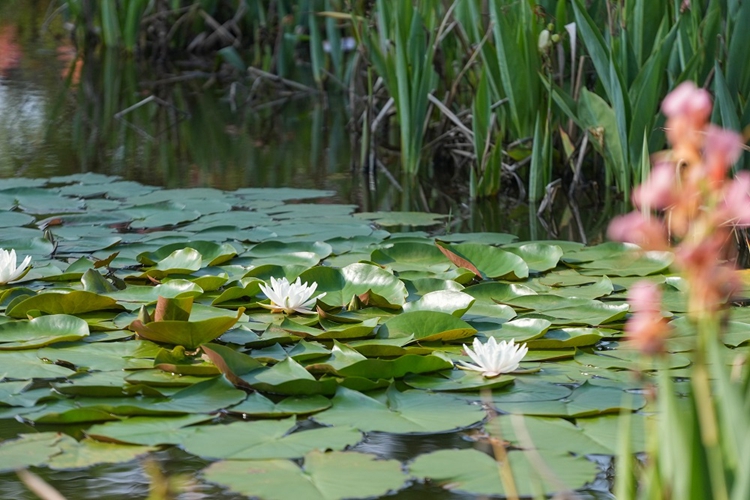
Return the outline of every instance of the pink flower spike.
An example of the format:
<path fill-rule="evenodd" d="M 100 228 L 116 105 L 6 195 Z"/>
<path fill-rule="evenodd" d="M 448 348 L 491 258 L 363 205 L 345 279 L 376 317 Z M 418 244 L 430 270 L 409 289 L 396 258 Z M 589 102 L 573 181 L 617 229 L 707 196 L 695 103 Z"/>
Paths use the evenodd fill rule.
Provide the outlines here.
<path fill-rule="evenodd" d="M 738 161 L 742 153 L 743 139 L 741 135 L 734 131 L 725 129 L 711 124 L 707 129 L 704 151 L 705 162 L 710 180 L 719 181 L 723 180 L 727 172 L 732 165 Z"/>
<path fill-rule="evenodd" d="M 750 226 L 750 172 L 743 172 L 737 174 L 734 180 L 727 184 L 724 191 L 723 203 L 720 211 L 722 220 L 721 223 L 729 223 L 733 225 L 746 226 Z"/>
<path fill-rule="evenodd" d="M 661 302 L 661 292 L 657 284 L 646 280 L 635 283 L 630 289 L 628 295 L 628 300 L 631 311 L 635 313 L 654 312 L 659 313 Z"/>
<path fill-rule="evenodd" d="M 701 123 L 707 121 L 711 113 L 712 107 L 712 103 L 710 95 L 706 90 L 698 88 L 693 82 L 687 81 L 679 85 L 669 94 L 665 98 L 662 103 L 662 112 L 669 118 L 680 116 L 688 117 L 694 123 Z"/>
<path fill-rule="evenodd" d="M 664 250 L 668 249 L 668 244 L 666 238 L 666 233 L 663 225 L 658 221 L 652 218 L 646 218 L 639 212 L 632 212 L 625 215 L 616 217 L 611 221 L 608 230 L 608 236 L 611 240 L 625 242 L 631 242 L 636 244 L 647 250 Z"/>
<path fill-rule="evenodd" d="M 673 203 L 673 191 L 675 180 L 675 166 L 669 162 L 660 162 L 655 165 L 645 183 L 636 188 L 633 193 L 633 203 L 640 208 L 646 206 L 650 209 L 664 209 Z"/>

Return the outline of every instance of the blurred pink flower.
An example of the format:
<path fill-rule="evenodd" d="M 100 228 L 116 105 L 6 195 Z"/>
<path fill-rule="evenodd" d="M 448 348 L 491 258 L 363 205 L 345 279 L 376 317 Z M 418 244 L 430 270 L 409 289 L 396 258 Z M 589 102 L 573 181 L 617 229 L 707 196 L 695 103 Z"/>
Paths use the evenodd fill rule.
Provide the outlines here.
<path fill-rule="evenodd" d="M 742 152 L 743 140 L 742 136 L 736 132 L 731 130 L 727 130 L 714 125 L 709 125 L 706 130 L 706 134 L 704 150 L 704 161 L 707 174 L 712 181 L 720 182 L 725 178 L 726 174 L 732 165 L 737 162 Z"/>
<path fill-rule="evenodd" d="M 648 179 L 634 190 L 633 195 L 633 202 L 638 208 L 646 206 L 650 209 L 663 209 L 674 203 L 673 193 L 675 181 L 675 167 L 673 163 L 663 161 L 656 164 L 652 170 Z"/>
<path fill-rule="evenodd" d="M 625 242 L 631 242 L 636 244 L 646 250 L 667 250 L 669 247 L 664 226 L 659 220 L 652 218 L 648 218 L 639 212 L 632 212 L 625 215 L 614 218 L 610 223 L 608 230 L 608 236 L 611 240 Z"/>
<path fill-rule="evenodd" d="M 711 113 L 712 107 L 712 103 L 710 95 L 706 90 L 699 88 L 691 81 L 686 81 L 679 85 L 669 94 L 665 98 L 662 103 L 662 111 L 668 118 L 672 118 L 682 116 L 689 118 L 693 123 L 701 123 L 707 121 Z"/>
<path fill-rule="evenodd" d="M 636 283 L 630 288 L 628 295 L 628 301 L 630 308 L 634 313 L 651 312 L 660 312 L 661 292 L 657 284 L 650 281 L 643 280 Z"/>
<path fill-rule="evenodd" d="M 750 225 L 750 172 L 743 171 L 737 174 L 734 179 L 725 186 L 722 203 L 719 208 L 719 224 L 729 223 L 736 226 L 746 226 Z"/>
<path fill-rule="evenodd" d="M 664 352 L 664 342 L 668 337 L 670 332 L 670 328 L 665 318 L 658 313 L 651 312 L 634 314 L 625 325 L 625 332 L 628 339 L 631 340 L 640 351 L 646 354 L 652 355 Z"/>
<path fill-rule="evenodd" d="M 644 280 L 636 283 L 631 287 L 628 296 L 628 300 L 633 315 L 625 326 L 626 335 L 636 346 L 639 350 L 647 354 L 656 354 L 664 351 L 664 340 L 668 337 L 670 329 L 666 320 L 661 314 L 661 304 L 662 294 L 657 284 Z"/>

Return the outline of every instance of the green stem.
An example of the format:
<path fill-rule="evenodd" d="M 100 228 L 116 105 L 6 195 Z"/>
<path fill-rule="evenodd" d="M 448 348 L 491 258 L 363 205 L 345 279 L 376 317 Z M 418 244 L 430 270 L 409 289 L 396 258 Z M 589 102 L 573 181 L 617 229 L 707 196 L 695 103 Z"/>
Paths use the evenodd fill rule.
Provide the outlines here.
<path fill-rule="evenodd" d="M 723 459 L 719 445 L 719 432 L 714 402 L 711 396 L 710 382 L 706 365 L 707 347 L 709 342 L 715 342 L 719 326 L 716 318 L 703 316 L 698 321 L 698 344 L 695 352 L 693 372 L 691 379 L 695 396 L 695 402 L 698 415 L 701 438 L 706 450 L 710 481 L 714 500 L 728 500 L 727 490 Z"/>

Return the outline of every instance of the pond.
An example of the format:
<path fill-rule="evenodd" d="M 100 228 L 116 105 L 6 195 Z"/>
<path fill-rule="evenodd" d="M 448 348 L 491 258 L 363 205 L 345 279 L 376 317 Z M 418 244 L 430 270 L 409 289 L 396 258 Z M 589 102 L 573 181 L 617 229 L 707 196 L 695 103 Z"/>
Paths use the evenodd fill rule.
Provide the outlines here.
<path fill-rule="evenodd" d="M 0 11 L 0 173 L 1 177 L 41 177 L 88 172 L 118 175 L 126 179 L 166 187 L 212 187 L 228 191 L 240 187 L 292 187 L 326 189 L 336 193 L 326 201 L 356 205 L 360 211 L 395 210 L 452 214 L 444 232 L 509 232 L 523 240 L 560 239 L 596 243 L 604 240 L 603 228 L 611 217 L 628 209 L 621 201 L 594 193 L 576 193 L 571 203 L 562 191 L 554 198 L 554 205 L 537 218 L 536 208 L 513 199 L 513 181 L 508 181 L 510 196 L 478 201 L 467 200 L 466 180 L 449 172 L 435 171 L 415 185 L 378 169 L 374 176 L 359 168 L 360 145 L 358 137 L 352 133 L 344 95 L 296 94 L 281 100 L 274 93 L 252 96 L 247 84 L 206 82 L 199 71 L 159 71 L 116 52 L 77 54 L 58 15 L 48 22 L 51 12 L 46 1 L 4 3 Z M 383 158 L 387 169 L 395 171 L 394 158 Z"/>
<path fill-rule="evenodd" d="M 617 449 L 619 414 L 645 408 L 644 382 L 630 371 L 640 353 L 622 338 L 626 291 L 639 276 L 650 275 L 666 285 L 666 306 L 676 315 L 686 311 L 683 283 L 668 274 L 669 254 L 634 255 L 628 245 L 601 242 L 611 212 L 624 208 L 611 200 L 603 207 L 583 198 L 577 208 L 561 194 L 544 214 L 508 198 L 469 202 L 455 180 L 436 173 L 412 186 L 381 171 L 371 177 L 357 169 L 358 143 L 349 130 L 344 97 L 310 94 L 281 102 L 248 100 L 248 89 L 155 73 L 113 52 L 77 56 L 58 20 L 47 24 L 47 2 L 17 2 L 0 10 L 0 242 L 33 259 L 31 271 L 0 289 L 0 440 L 0 498 L 35 498 L 9 470 L 27 465 L 69 498 L 147 498 L 150 487 L 179 492 L 176 498 L 247 498 L 229 490 L 270 498 L 310 498 L 300 464 L 314 483 L 333 482 L 328 499 L 343 491 L 359 497 L 466 499 L 508 492 L 495 473 L 506 442 L 519 493 L 535 496 L 573 487 L 581 498 L 611 498 L 611 459 Z M 524 342 L 530 350 L 514 374 L 492 377 L 453 368 L 456 361 L 470 362 L 462 347 L 473 339 Z M 310 315 L 266 310 L 271 296 L 263 287 L 282 277 L 318 286 Z M 648 411 L 632 416 L 634 452 L 643 450 Z M 678 353 L 667 364 L 677 375 L 690 361 Z M 266 470 L 269 486 L 247 480 L 253 468 Z M 724 339 L 731 348 L 745 343 L 747 334 L 740 332 Z M 553 471 L 542 478 L 539 459 Z M 537 455 L 525 454 L 530 437 Z M 738 310 L 733 320 L 750 321 Z M 345 450 L 320 455 L 318 449 Z"/>

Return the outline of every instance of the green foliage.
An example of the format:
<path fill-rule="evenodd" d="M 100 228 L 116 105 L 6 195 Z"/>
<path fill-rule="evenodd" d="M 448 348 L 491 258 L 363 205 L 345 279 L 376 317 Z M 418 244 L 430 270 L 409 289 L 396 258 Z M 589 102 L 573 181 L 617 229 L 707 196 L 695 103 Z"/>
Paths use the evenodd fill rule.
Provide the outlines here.
<path fill-rule="evenodd" d="M 496 195 L 510 177 L 526 187 L 530 201 L 541 201 L 549 184 L 562 176 L 582 156 L 582 179 L 599 181 L 624 193 L 625 199 L 648 167 L 648 153 L 664 147 L 658 104 L 671 89 L 688 78 L 713 90 L 716 104 L 714 122 L 739 131 L 750 124 L 750 72 L 744 58 L 750 35 L 743 27 L 750 23 L 750 6 L 745 2 L 718 0 L 691 3 L 686 9 L 676 3 L 639 0 L 618 5 L 579 0 L 533 1 L 492 0 L 343 2 L 339 0 L 265 0 L 238 4 L 224 0 L 205 2 L 185 0 L 171 3 L 172 10 L 165 10 L 165 3 L 123 0 L 118 10 L 105 3 L 67 0 L 68 13 L 82 41 L 100 40 L 104 45 L 138 53 L 184 52 L 187 47 L 215 53 L 242 77 L 248 67 L 276 74 L 292 84 L 360 93 L 364 99 L 350 102 L 349 112 L 362 127 L 363 160 L 385 140 L 375 122 L 388 121 L 392 102 L 399 133 L 402 172 L 410 176 L 430 172 L 430 159 L 437 150 L 461 152 L 466 161 L 453 160 L 464 173 L 472 199 Z M 146 38 L 156 19 L 168 26 L 169 39 Z M 110 103 L 104 110 L 107 117 L 135 103 Z M 122 77 L 110 71 L 107 81 L 120 86 Z M 604 159 L 595 161 L 587 144 Z M 137 108 L 131 117 L 146 114 Z"/>

